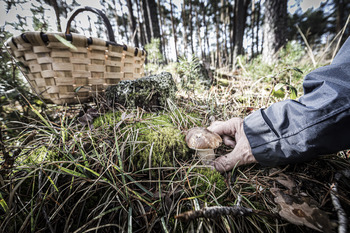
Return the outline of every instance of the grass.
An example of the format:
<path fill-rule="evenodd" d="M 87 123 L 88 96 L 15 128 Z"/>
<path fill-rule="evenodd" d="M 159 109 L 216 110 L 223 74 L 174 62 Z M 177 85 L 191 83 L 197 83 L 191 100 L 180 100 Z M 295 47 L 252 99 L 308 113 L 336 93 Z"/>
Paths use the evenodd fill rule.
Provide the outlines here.
<path fill-rule="evenodd" d="M 185 133 L 189 128 L 196 126 L 208 126 L 213 119 L 224 120 L 237 116 L 244 117 L 255 110 L 291 96 L 286 87 L 280 96 L 273 94 L 274 87 L 279 83 L 288 83 L 298 90 L 298 97 L 302 94 L 302 75 L 293 68 L 297 68 L 305 74 L 314 68 L 314 64 L 306 59 L 302 48 L 290 44 L 277 64 L 271 67 L 261 64 L 259 58 L 249 62 L 242 56 L 241 61 L 241 70 L 237 73 L 216 73 L 217 80 L 221 78 L 226 80 L 225 85 L 217 81 L 210 89 L 192 90 L 179 88 L 176 102 L 169 102 L 167 108 L 157 113 L 146 112 L 141 109 L 114 109 L 95 120 L 93 127 L 82 127 L 77 121 L 77 109 L 63 108 L 56 109 L 58 117 L 53 118 L 54 113 L 49 114 L 45 111 L 31 107 L 34 117 L 21 125 L 16 136 L 8 138 L 2 137 L 2 169 L 0 173 L 0 231 L 9 232 L 195 232 L 314 232 L 308 228 L 296 226 L 278 218 L 255 215 L 242 217 L 228 216 L 219 216 L 214 219 L 201 218 L 188 222 L 181 222 L 174 216 L 189 210 L 198 210 L 207 206 L 232 206 L 238 203 L 244 207 L 276 213 L 277 207 L 269 190 L 272 186 L 287 189 L 278 182 L 277 176 L 282 173 L 291 177 L 298 185 L 298 191 L 304 193 L 322 209 L 329 212 L 331 219 L 337 219 L 330 200 L 330 186 L 336 173 L 347 170 L 350 164 L 345 151 L 337 155 L 332 155 L 303 164 L 278 167 L 277 170 L 253 165 L 238 167 L 224 174 L 209 170 L 199 163 L 191 150 L 186 156 L 176 148 L 167 147 L 166 152 L 172 156 L 166 165 L 150 163 L 157 157 L 154 140 L 147 141 L 147 132 L 161 132 L 163 126 Z M 344 177 L 339 180 L 339 197 L 345 210 L 350 204 L 348 178 Z M 4 166 L 5 154 L 16 157 L 12 165 Z M 226 153 L 230 148 L 222 147 L 219 153 Z M 141 154 L 145 157 L 139 162 Z"/>

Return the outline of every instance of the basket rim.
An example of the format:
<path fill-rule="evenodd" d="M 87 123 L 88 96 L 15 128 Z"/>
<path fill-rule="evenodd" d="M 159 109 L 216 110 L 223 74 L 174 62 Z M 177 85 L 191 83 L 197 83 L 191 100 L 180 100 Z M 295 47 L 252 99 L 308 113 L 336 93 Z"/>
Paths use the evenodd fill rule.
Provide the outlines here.
<path fill-rule="evenodd" d="M 19 43 L 14 40 L 14 39 L 19 37 L 26 43 L 32 43 L 26 38 L 26 33 L 36 33 L 40 34 L 40 37 L 42 41 L 46 44 L 50 42 L 47 34 L 43 32 L 34 31 L 28 32 L 30 31 L 19 34 L 21 35 L 16 36 L 12 36 L 10 39 L 13 44 L 18 48 L 17 44 Z M 113 46 L 122 47 L 124 51 L 128 51 L 129 47 L 135 49 L 134 54 L 136 57 L 139 51 L 140 51 L 142 55 L 142 56 L 147 55 L 147 52 L 143 49 L 137 47 L 131 46 L 125 45 L 127 44 L 119 44 L 115 42 L 106 40 L 103 40 L 106 42 L 105 46 L 109 46 L 109 45 Z M 101 40 L 100 38 L 94 37 L 87 37 L 84 35 L 73 33 L 66 34 L 61 32 L 49 32 L 47 33 L 54 34 L 64 35 L 65 39 L 68 41 L 72 42 L 74 35 L 84 36 L 85 37 L 87 41 L 87 45 L 93 45 L 93 40 L 96 39 Z"/>

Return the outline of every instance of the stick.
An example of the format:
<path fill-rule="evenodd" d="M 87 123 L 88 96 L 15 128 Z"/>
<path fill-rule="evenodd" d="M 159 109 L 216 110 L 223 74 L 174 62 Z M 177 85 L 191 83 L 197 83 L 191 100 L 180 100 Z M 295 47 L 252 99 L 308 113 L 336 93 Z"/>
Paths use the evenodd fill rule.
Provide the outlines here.
<path fill-rule="evenodd" d="M 248 216 L 254 214 L 259 214 L 272 217 L 276 217 L 276 215 L 264 211 L 254 210 L 250 208 L 249 208 L 236 205 L 231 207 L 227 206 L 222 206 L 206 207 L 200 210 L 196 211 L 188 211 L 175 216 L 175 219 L 178 219 L 182 221 L 188 221 L 203 217 L 206 218 L 216 218 L 223 215 L 245 216 Z"/>
<path fill-rule="evenodd" d="M 331 186 L 332 192 L 330 193 L 331 195 L 332 203 L 334 207 L 337 212 L 339 225 L 338 229 L 338 233 L 346 233 L 347 231 L 347 216 L 344 210 L 341 205 L 339 200 L 337 196 L 338 192 L 337 187 L 337 183 L 333 183 Z"/>

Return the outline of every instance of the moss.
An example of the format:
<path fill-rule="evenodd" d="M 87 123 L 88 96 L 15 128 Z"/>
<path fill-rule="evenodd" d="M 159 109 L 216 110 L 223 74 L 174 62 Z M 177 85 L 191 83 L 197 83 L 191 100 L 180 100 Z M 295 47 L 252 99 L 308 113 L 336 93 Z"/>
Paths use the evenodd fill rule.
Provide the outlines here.
<path fill-rule="evenodd" d="M 215 190 L 213 190 L 214 193 L 216 197 L 217 197 L 223 193 L 226 189 L 226 185 L 224 177 L 217 171 L 210 168 L 195 168 L 191 171 L 196 174 L 195 177 L 190 180 L 190 182 L 192 186 L 196 186 L 196 191 L 202 194 L 208 192 L 213 189 L 214 185 L 215 186 Z"/>
<path fill-rule="evenodd" d="M 149 158 L 151 155 L 151 167 L 163 167 L 174 166 L 176 163 L 175 158 L 179 161 L 187 159 L 188 152 L 189 150 L 185 142 L 184 137 L 181 131 L 173 127 L 167 127 L 159 127 L 156 129 L 149 128 L 144 130 L 140 136 L 138 140 L 145 141 L 147 145 L 145 149 L 141 151 L 138 155 L 137 163 L 136 164 L 138 169 L 140 169 L 147 164 L 149 166 Z"/>
<path fill-rule="evenodd" d="M 121 112 L 108 113 L 95 119 L 93 123 L 95 128 L 102 127 L 105 129 L 118 124 L 118 128 L 120 137 L 118 140 L 119 145 L 125 144 L 123 153 L 124 157 L 130 159 L 125 162 L 132 166 L 127 166 L 133 171 L 151 167 L 159 167 L 176 166 L 176 162 L 190 159 L 189 150 L 184 139 L 184 134 L 177 128 L 182 128 L 180 124 L 184 124 L 186 128 L 191 127 L 198 123 L 196 119 L 199 119 L 197 114 L 192 113 L 188 114 L 184 118 L 184 110 L 178 109 L 172 112 L 152 113 L 144 113 L 141 117 L 137 116 L 137 112 L 135 111 L 121 113 Z M 186 117 L 191 118 L 186 124 L 180 122 Z M 151 157 L 151 164 L 148 163 Z"/>
<path fill-rule="evenodd" d="M 116 85 L 111 86 L 107 88 L 105 93 L 106 95 L 107 102 L 114 106 L 114 104 L 120 104 L 128 108 L 133 109 L 137 107 L 143 108 L 147 110 L 157 110 L 160 108 L 167 106 L 167 99 L 175 99 L 175 94 L 177 90 L 176 85 L 170 73 L 163 72 L 159 74 L 142 78 L 134 80 L 125 80 L 120 82 Z"/>
<path fill-rule="evenodd" d="M 128 122 L 124 120 L 123 124 L 128 124 L 138 122 L 146 123 L 140 126 L 146 127 L 148 125 L 154 125 L 158 126 L 159 125 L 173 127 L 175 126 L 174 120 L 178 119 L 182 119 L 185 114 L 190 119 L 188 122 L 191 128 L 200 124 L 200 114 L 193 112 L 187 113 L 182 109 L 178 109 L 173 112 L 166 112 L 166 111 L 158 113 L 147 113 L 143 114 L 141 118 L 137 119 L 136 115 L 132 111 L 129 113 L 124 113 L 125 116 L 124 119 L 127 118 Z M 104 125 L 107 126 L 111 126 L 116 124 L 122 120 L 122 116 L 123 112 L 109 112 L 99 117 L 94 120 L 93 125 L 96 128 L 100 127 Z M 189 126 L 185 127 L 188 128 Z"/>
<path fill-rule="evenodd" d="M 31 151 L 28 157 L 25 158 L 23 162 L 27 164 L 38 164 L 44 161 L 54 161 L 58 159 L 58 152 L 54 149 L 50 149 L 50 151 L 47 147 L 43 146 L 41 146 Z"/>

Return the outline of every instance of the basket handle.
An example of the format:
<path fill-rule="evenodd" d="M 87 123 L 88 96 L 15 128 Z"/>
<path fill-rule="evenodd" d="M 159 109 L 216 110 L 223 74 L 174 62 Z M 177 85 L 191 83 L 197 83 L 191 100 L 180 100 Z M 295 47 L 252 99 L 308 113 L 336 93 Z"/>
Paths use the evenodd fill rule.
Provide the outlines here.
<path fill-rule="evenodd" d="M 87 7 L 82 8 L 78 8 L 70 17 L 67 23 L 65 34 L 70 34 L 70 29 L 71 21 L 80 13 L 85 11 L 89 11 L 99 15 L 100 16 L 101 16 L 107 29 L 108 33 L 108 40 L 112 42 L 116 43 L 113 30 L 111 25 L 110 22 L 106 16 L 101 10 L 91 7 L 85 6 Z"/>

